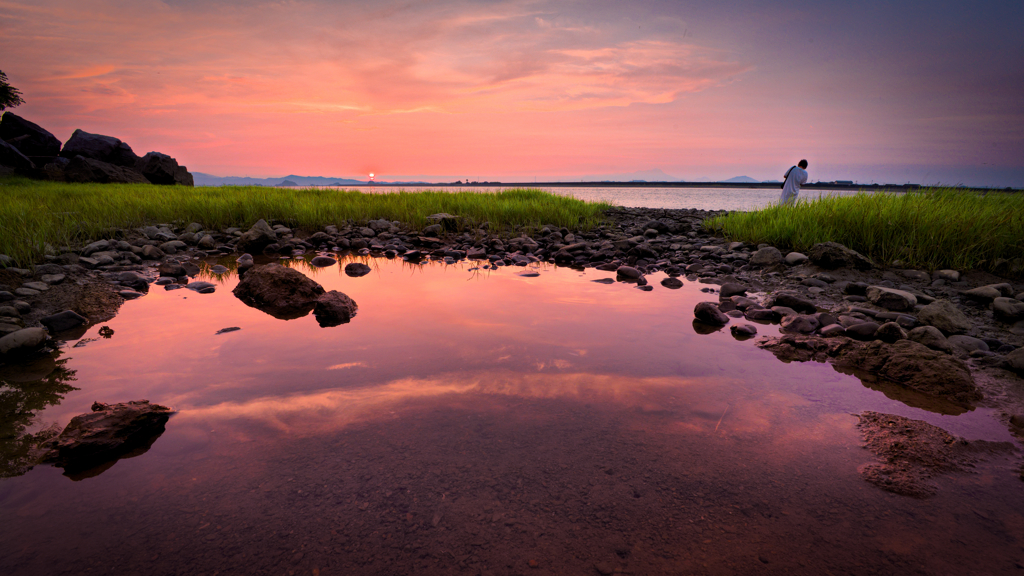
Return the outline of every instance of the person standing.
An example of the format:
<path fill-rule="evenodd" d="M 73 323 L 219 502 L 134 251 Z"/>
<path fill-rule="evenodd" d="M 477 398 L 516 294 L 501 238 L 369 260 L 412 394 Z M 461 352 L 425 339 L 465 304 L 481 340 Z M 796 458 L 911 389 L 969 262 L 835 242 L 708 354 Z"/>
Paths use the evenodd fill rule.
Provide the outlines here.
<path fill-rule="evenodd" d="M 790 168 L 786 173 L 784 177 L 785 181 L 783 187 L 780 203 L 786 205 L 793 205 L 795 202 L 799 193 L 801 185 L 805 184 L 808 178 L 808 174 L 806 170 L 808 163 L 806 159 L 801 159 L 797 165 Z"/>

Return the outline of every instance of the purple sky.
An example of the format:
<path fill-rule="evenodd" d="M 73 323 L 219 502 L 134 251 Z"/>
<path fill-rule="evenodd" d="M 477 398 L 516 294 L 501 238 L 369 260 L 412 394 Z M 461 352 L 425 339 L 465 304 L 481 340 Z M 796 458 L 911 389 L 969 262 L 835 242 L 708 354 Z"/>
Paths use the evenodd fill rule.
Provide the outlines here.
<path fill-rule="evenodd" d="M 64 141 L 75 128 L 121 137 L 141 153 L 156 149 L 175 156 L 192 170 L 220 175 L 276 176 L 292 174 L 391 179 L 545 180 L 659 169 L 679 179 L 722 179 L 740 175 L 774 180 L 801 157 L 810 160 L 810 178 L 1024 187 L 1024 2 L 605 2 L 330 2 L 323 0 L 270 2 L 111 0 L 0 0 L 0 66 L 28 100 L 14 112 L 48 128 Z"/>

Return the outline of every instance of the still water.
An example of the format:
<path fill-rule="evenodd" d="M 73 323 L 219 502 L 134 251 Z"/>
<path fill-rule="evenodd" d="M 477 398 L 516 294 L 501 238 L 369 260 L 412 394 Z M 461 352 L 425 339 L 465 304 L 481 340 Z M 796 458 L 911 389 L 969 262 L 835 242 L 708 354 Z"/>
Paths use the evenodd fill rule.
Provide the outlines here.
<path fill-rule="evenodd" d="M 823 364 L 786 364 L 725 330 L 699 335 L 692 324 L 694 304 L 710 297 L 697 282 L 669 291 L 652 275 L 652 293 L 625 283 L 593 283 L 614 273 L 549 266 L 480 270 L 473 263 L 412 265 L 399 260 L 361 259 L 374 269 L 364 278 L 348 278 L 338 266 L 315 270 L 299 259 L 290 265 L 359 303 L 358 315 L 348 324 L 321 329 L 311 315 L 285 322 L 248 307 L 230 293 L 238 278 L 204 274 L 219 284 L 213 295 L 152 286 L 147 296 L 124 304 L 118 316 L 64 346 L 61 357 L 73 379 L 61 402 L 38 412 L 32 430 L 87 412 L 92 403 L 148 399 L 178 410 L 150 450 L 77 482 L 51 466 L 38 466 L 22 476 L 0 479 L 0 574 L 613 574 L 873 574 L 1015 573 L 1024 556 L 1024 486 L 1016 476 L 1012 458 L 991 458 L 974 472 L 937 479 L 938 495 L 925 501 L 889 494 L 861 480 L 857 468 L 875 459 L 862 447 L 854 413 L 869 409 L 923 419 L 971 439 L 1011 440 L 986 409 L 949 417 L 906 406 Z M 758 324 L 760 334 L 776 334 L 775 326 Z"/>
<path fill-rule="evenodd" d="M 781 184 L 779 188 L 710 188 L 586 187 L 539 187 L 544 190 L 557 195 L 568 196 L 587 201 L 604 201 L 618 206 L 668 209 L 688 209 L 746 211 L 765 207 L 780 200 Z M 495 187 L 491 188 L 448 186 L 412 186 L 406 187 L 358 186 L 354 187 L 339 187 L 339 189 L 378 193 L 388 193 L 402 190 L 411 192 L 434 190 L 455 192 L 462 191 L 500 191 L 509 187 Z M 799 195 L 799 200 L 813 200 L 823 196 L 850 196 L 860 192 L 848 190 L 835 190 L 803 189 Z"/>

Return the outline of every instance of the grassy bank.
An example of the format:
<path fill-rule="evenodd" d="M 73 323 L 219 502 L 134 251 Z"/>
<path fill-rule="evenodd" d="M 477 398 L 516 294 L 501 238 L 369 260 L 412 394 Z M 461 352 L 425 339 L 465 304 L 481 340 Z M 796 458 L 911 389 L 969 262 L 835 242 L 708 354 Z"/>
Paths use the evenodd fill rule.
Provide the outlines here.
<path fill-rule="evenodd" d="M 117 184 L 71 184 L 35 181 L 21 178 L 0 179 L 0 253 L 9 255 L 21 265 L 36 261 L 44 254 L 47 245 L 57 248 L 99 238 L 111 228 L 131 228 L 156 223 L 197 222 L 212 230 L 231 226 L 248 227 L 259 219 L 280 220 L 291 226 L 313 231 L 329 224 L 384 218 L 419 226 L 425 225 L 427 215 L 445 212 L 463 217 L 469 226 L 489 221 L 494 229 L 509 230 L 517 226 L 552 224 L 574 228 L 589 228 L 600 221 L 607 204 L 585 202 L 532 189 L 522 189 L 491 193 L 479 192 L 400 192 L 377 194 L 321 189 L 283 189 L 267 187 L 190 187 Z"/>
<path fill-rule="evenodd" d="M 773 206 L 757 211 L 732 213 L 705 223 L 731 239 L 754 244 L 767 243 L 782 249 L 805 251 L 818 242 L 835 241 L 861 252 L 879 263 L 888 264 L 898 261 L 901 266 L 928 269 L 985 269 L 1005 273 L 1009 267 L 1004 263 L 1024 256 L 1024 194 L 996 192 L 983 194 L 953 189 L 929 189 L 910 193 L 865 193 L 844 197 L 833 196 L 799 203 L 791 207 Z"/>

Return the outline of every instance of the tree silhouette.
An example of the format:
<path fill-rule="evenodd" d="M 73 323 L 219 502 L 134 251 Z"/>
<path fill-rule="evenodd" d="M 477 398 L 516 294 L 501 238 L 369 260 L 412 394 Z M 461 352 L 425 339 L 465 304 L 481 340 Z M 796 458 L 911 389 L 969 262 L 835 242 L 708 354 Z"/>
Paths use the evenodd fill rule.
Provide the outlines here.
<path fill-rule="evenodd" d="M 24 103 L 20 90 L 9 85 L 7 75 L 0 70 L 0 112 L 7 108 L 12 108 Z"/>

